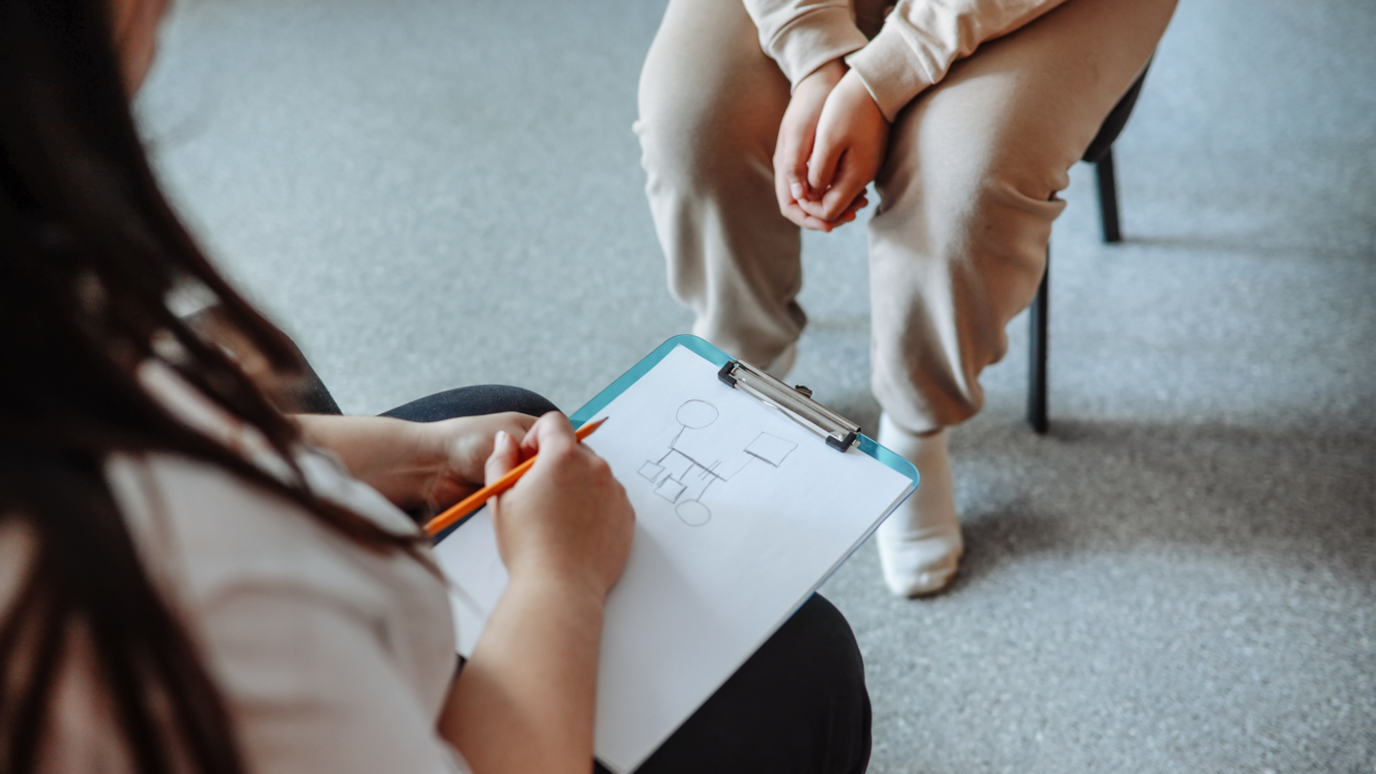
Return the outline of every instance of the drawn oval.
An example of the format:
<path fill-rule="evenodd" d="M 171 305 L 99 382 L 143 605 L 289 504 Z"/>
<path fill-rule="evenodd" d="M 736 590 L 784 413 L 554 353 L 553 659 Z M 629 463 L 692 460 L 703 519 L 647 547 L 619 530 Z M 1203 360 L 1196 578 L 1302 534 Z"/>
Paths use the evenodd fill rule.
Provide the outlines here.
<path fill-rule="evenodd" d="M 678 423 L 689 429 L 700 429 L 715 422 L 719 414 L 717 408 L 711 404 L 701 400 L 693 399 L 685 402 L 678 411 L 676 416 Z"/>
<path fill-rule="evenodd" d="M 680 502 L 676 507 L 676 512 L 682 521 L 691 526 L 701 526 L 710 521 L 711 515 L 710 509 L 697 500 Z"/>

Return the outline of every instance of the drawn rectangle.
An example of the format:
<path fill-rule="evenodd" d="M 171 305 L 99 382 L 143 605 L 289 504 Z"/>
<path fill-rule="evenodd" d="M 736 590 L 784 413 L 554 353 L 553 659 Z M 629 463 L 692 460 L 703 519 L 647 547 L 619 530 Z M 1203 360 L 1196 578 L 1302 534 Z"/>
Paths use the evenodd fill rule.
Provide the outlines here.
<path fill-rule="evenodd" d="M 777 468 L 791 452 L 797 448 L 797 444 L 767 433 L 762 433 L 744 450 L 749 454 Z"/>
<path fill-rule="evenodd" d="M 683 492 L 685 488 L 683 484 L 671 478 L 666 478 L 654 491 L 659 496 L 671 502 L 675 502 Z"/>

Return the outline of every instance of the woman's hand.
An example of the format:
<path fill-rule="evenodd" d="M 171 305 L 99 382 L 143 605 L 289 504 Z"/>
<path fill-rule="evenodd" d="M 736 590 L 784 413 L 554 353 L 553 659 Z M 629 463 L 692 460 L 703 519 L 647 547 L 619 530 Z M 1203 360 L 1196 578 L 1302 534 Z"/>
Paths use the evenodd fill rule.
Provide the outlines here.
<path fill-rule="evenodd" d="M 781 213 L 798 226 L 816 230 L 829 231 L 837 224 L 822 220 L 804 210 L 800 204 L 815 196 L 820 197 L 822 192 L 815 192 L 809 185 L 809 158 L 812 154 L 817 128 L 829 95 L 845 74 L 847 68 L 839 58 L 823 65 L 800 81 L 794 90 L 780 126 L 773 160 L 776 194 Z"/>
<path fill-rule="evenodd" d="M 555 412 L 538 419 L 521 440 L 499 433 L 485 472 L 492 482 L 537 451 L 540 457 L 515 486 L 489 503 L 501 555 L 511 580 L 489 618 L 471 657 L 454 683 L 439 722 L 439 730 L 466 758 L 474 770 L 488 774 L 587 774 L 592 763 L 597 669 L 606 595 L 625 567 L 634 533 L 634 514 L 623 490 L 604 461 L 578 441 L 566 417 Z"/>
<path fill-rule="evenodd" d="M 535 417 L 513 412 L 459 418 L 415 425 L 429 436 L 425 443 L 431 450 L 435 461 L 433 471 L 423 495 L 424 504 L 436 509 L 442 509 L 457 502 L 483 486 L 485 478 L 487 461 L 492 455 L 496 438 L 500 432 L 520 443 L 536 421 Z"/>
<path fill-rule="evenodd" d="M 498 433 L 492 455 L 486 463 L 487 482 L 495 481 L 526 458 L 539 452 L 537 461 L 515 486 L 490 504 L 501 557 L 514 581 L 519 577 L 538 577 L 604 597 L 625 568 L 634 532 L 634 512 L 620 483 L 614 478 L 607 463 L 577 439 L 567 417 L 554 411 L 537 420 L 520 441 L 507 433 Z"/>
<path fill-rule="evenodd" d="M 821 212 L 820 202 L 828 190 L 812 184 L 816 176 L 811 169 L 814 164 L 820 123 L 824 119 L 837 85 L 846 82 L 846 66 L 839 58 L 825 64 L 803 79 L 795 89 L 780 126 L 773 163 L 775 174 L 776 195 L 782 215 L 801 227 L 828 232 L 837 226 L 853 220 L 857 211 L 867 205 L 863 187 L 848 202 L 849 206 L 831 217 L 821 218 L 816 213 Z"/>
<path fill-rule="evenodd" d="M 374 487 L 397 506 L 407 510 L 423 506 L 441 510 L 482 487 L 485 462 L 492 453 L 494 438 L 500 430 L 519 442 L 536 420 L 524 414 L 512 412 L 451 419 L 428 424 L 383 417 L 300 415 L 294 416 L 307 440 L 336 454 L 353 476 Z"/>
<path fill-rule="evenodd" d="M 876 176 L 886 154 L 890 125 L 857 74 L 853 71 L 846 74 L 829 93 L 818 120 L 808 164 L 808 187 L 815 195 L 798 202 L 799 207 L 808 217 L 833 227 L 854 219 L 857 202 L 865 202 L 865 188 Z"/>

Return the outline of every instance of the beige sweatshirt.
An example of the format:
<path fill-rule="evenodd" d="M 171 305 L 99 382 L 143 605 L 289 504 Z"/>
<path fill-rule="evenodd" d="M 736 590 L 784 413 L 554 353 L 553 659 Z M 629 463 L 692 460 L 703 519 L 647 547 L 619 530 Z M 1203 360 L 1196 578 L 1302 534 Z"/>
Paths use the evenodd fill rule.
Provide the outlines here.
<path fill-rule="evenodd" d="M 888 120 L 893 121 L 899 111 L 923 90 L 939 82 L 957 59 L 970 55 L 981 43 L 1014 31 L 1060 4 L 1063 0 L 900 0 L 887 16 L 879 33 L 870 41 L 857 25 L 852 0 L 744 0 L 745 7 L 757 27 L 763 51 L 776 61 L 794 85 L 825 63 L 841 56 L 855 70 Z"/>

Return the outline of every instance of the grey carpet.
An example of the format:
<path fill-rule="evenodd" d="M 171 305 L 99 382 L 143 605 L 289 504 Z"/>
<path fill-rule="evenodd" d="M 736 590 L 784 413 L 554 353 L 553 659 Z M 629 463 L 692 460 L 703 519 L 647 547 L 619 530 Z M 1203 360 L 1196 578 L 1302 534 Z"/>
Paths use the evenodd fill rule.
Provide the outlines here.
<path fill-rule="evenodd" d="M 1163 43 L 1133 119 L 1117 146 L 1126 244 L 1101 245 L 1090 169 L 1078 166 L 1053 238 L 1051 434 L 1037 438 L 1024 423 L 1026 320 L 1014 320 L 1010 357 L 987 372 L 988 409 L 952 436 L 969 555 L 951 592 L 925 602 L 890 598 L 868 545 L 824 587 L 851 619 L 865 653 L 876 714 L 873 772 L 1376 772 L 1376 84 L 1376 11 L 1365 0 L 1198 0 L 1183 4 Z M 632 134 L 638 69 L 663 3 L 625 0 L 590 3 L 409 0 L 192 0 L 181 6 L 142 106 L 169 185 L 224 267 L 298 339 L 348 412 L 377 412 L 428 392 L 477 381 L 522 384 L 574 409 L 665 337 L 686 330 L 690 318 L 667 297 Z M 867 389 L 868 327 L 863 229 L 806 239 L 804 302 L 812 317 L 795 377 L 870 428 L 879 410 Z"/>

